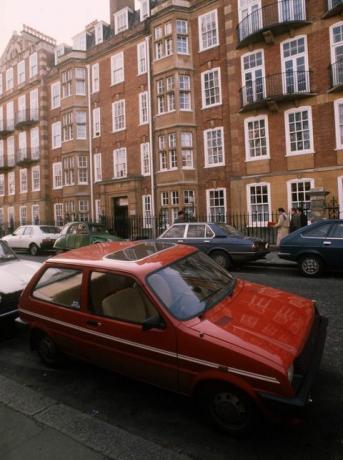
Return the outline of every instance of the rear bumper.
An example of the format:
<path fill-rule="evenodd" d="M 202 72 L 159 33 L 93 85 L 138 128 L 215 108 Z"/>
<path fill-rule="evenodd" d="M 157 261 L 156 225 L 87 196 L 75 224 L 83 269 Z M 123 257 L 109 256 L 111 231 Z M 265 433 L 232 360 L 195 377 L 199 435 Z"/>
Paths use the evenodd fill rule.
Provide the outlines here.
<path fill-rule="evenodd" d="M 302 374 L 295 373 L 293 380 L 293 385 L 295 389 L 295 394 L 293 398 L 287 398 L 279 397 L 265 393 L 259 393 L 259 395 L 268 408 L 272 409 L 282 409 L 282 411 L 287 408 L 291 411 L 304 407 L 307 403 L 311 401 L 310 394 L 315 378 L 317 372 L 320 366 L 325 344 L 328 319 L 317 314 L 314 326 L 308 342 L 306 345 L 306 353 L 308 357 L 308 361 L 306 365 L 306 371 Z"/>
<path fill-rule="evenodd" d="M 235 263 L 245 263 L 253 261 L 264 258 L 270 252 L 269 248 L 268 250 L 262 251 L 250 252 L 234 253 L 230 253 L 230 255 L 232 259 Z"/>

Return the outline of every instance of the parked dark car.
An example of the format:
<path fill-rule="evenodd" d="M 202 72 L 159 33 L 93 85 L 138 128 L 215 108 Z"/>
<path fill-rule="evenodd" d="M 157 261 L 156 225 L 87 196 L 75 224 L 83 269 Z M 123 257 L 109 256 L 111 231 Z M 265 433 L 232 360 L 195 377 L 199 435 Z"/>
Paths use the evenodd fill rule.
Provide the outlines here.
<path fill-rule="evenodd" d="M 61 251 L 73 249 L 95 243 L 114 241 L 120 240 L 120 238 L 110 233 L 104 225 L 96 223 L 80 222 L 70 222 L 65 225 L 62 230 L 59 237 L 54 244 L 54 250 Z"/>
<path fill-rule="evenodd" d="M 281 240 L 279 257 L 285 259 L 298 262 L 299 270 L 304 276 L 311 277 L 319 276 L 325 269 L 343 269 L 343 220 L 322 220 L 298 230 L 290 234 Z"/>
<path fill-rule="evenodd" d="M 207 254 L 220 265 L 225 268 L 230 269 L 234 266 L 261 258 L 264 258 L 269 251 L 269 247 L 268 243 L 259 238 L 245 236 L 229 224 L 222 223 L 175 223 L 166 230 L 158 239 L 168 242 L 187 244 L 197 247 L 202 251 Z"/>

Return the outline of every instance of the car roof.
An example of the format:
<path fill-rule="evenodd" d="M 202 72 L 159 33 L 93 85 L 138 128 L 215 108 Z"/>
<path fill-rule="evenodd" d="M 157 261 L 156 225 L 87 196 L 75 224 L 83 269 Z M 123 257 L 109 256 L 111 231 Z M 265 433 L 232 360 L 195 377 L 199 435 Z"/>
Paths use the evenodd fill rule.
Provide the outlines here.
<path fill-rule="evenodd" d="M 168 265 L 187 255 L 198 251 L 193 247 L 185 245 L 176 245 L 172 243 L 163 243 L 157 240 L 143 240 L 141 241 L 120 241 L 99 243 L 86 246 L 57 255 L 47 260 L 47 264 L 70 264 L 82 266 L 90 266 L 98 268 L 115 269 L 133 273 L 149 273 Z"/>

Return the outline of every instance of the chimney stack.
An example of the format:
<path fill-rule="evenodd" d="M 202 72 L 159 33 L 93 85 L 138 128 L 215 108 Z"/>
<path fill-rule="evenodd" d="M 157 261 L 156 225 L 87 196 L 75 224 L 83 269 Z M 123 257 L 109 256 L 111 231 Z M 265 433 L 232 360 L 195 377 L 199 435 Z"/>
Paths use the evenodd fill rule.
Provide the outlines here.
<path fill-rule="evenodd" d="M 126 7 L 128 7 L 132 9 L 134 12 L 135 8 L 135 0 L 110 0 L 110 15 L 112 20 L 112 18 L 114 13 Z"/>

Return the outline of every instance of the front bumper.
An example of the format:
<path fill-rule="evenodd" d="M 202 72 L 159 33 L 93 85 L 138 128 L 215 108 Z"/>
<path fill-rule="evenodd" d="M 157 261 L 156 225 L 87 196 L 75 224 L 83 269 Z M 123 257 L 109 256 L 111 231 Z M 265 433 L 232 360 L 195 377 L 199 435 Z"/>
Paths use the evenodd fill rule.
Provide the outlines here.
<path fill-rule="evenodd" d="M 280 397 L 266 393 L 258 393 L 268 408 L 289 409 L 298 409 L 303 407 L 311 400 L 310 395 L 311 389 L 313 385 L 316 374 L 320 366 L 325 344 L 328 321 L 326 317 L 321 316 L 316 312 L 314 323 L 308 340 L 301 354 L 294 363 L 295 367 L 294 375 L 292 384 L 295 391 L 294 398 L 286 398 Z"/>

